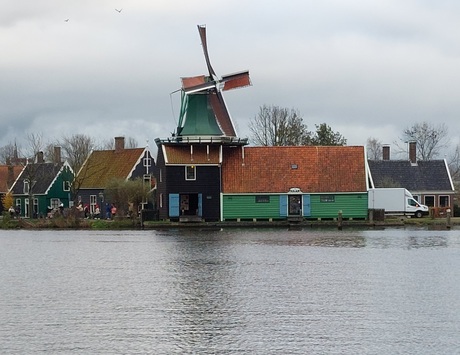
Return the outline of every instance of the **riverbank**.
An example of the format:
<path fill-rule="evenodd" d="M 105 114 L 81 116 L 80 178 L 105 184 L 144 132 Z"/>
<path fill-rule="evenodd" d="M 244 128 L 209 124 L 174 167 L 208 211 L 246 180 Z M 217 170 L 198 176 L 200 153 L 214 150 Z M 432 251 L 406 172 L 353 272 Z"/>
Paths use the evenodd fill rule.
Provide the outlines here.
<path fill-rule="evenodd" d="M 42 219 L 17 219 L 3 218 L 0 222 L 0 229 L 83 229 L 106 230 L 139 229 L 177 229 L 181 228 L 190 229 L 253 228 L 286 228 L 295 229 L 325 227 L 342 229 L 355 227 L 366 228 L 401 227 L 408 226 L 433 229 L 449 229 L 455 226 L 460 226 L 460 217 L 442 218 L 428 218 L 387 217 L 384 221 L 376 221 L 372 222 L 365 220 L 312 220 L 290 221 L 285 220 L 281 221 L 234 221 L 212 222 L 183 222 L 161 221 L 147 221 L 143 223 L 137 219 L 120 219 L 112 220 L 90 219 L 66 218 Z"/>

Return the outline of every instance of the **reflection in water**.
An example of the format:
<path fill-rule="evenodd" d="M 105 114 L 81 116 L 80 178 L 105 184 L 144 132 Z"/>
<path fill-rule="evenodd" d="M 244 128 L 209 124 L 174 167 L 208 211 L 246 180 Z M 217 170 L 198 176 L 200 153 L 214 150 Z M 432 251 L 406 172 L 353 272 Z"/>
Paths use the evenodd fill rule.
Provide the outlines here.
<path fill-rule="evenodd" d="M 6 354 L 48 353 L 87 354 L 123 353 L 188 354 L 390 354 L 398 353 L 425 354 L 458 354 L 460 321 L 460 240 L 458 231 L 431 231 L 410 229 L 365 230 L 347 229 L 341 231 L 323 229 L 287 230 L 271 229 L 203 231 L 193 230 L 121 232 L 65 231 L 48 232 L 0 231 L 0 246 L 2 265 L 0 269 L 0 349 Z"/>
<path fill-rule="evenodd" d="M 172 314 L 171 318 L 178 330 L 180 350 L 189 353 L 192 349 L 194 353 L 210 351 L 215 343 L 221 338 L 232 331 L 237 325 L 234 318 L 229 314 L 235 307 L 229 294 L 232 289 L 232 281 L 234 277 L 235 268 L 227 253 L 228 245 L 212 238 L 205 238 L 205 241 L 199 241 L 192 237 L 181 239 L 180 246 L 171 261 L 171 265 L 174 278 L 172 297 L 171 302 L 181 307 Z"/>
<path fill-rule="evenodd" d="M 408 247 L 411 248 L 430 248 L 447 247 L 447 244 L 448 240 L 446 237 L 438 236 L 420 236 L 418 237 L 414 236 L 410 236 L 408 239 Z"/>

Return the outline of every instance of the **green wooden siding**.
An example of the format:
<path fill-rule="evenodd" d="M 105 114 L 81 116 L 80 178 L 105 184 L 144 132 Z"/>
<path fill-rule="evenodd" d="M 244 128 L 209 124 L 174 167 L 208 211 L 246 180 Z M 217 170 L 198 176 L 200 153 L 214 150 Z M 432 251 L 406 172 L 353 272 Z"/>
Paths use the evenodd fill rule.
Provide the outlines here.
<path fill-rule="evenodd" d="M 311 195 L 311 218 L 336 218 L 341 210 L 343 218 L 367 218 L 368 205 L 367 198 L 367 193 L 358 193 L 354 194 L 331 194 L 328 196 L 334 196 L 334 202 L 321 202 L 321 195 Z"/>
<path fill-rule="evenodd" d="M 310 216 L 305 218 L 315 219 L 320 218 L 337 218 L 339 211 L 342 211 L 343 218 L 351 218 L 366 219 L 368 210 L 367 193 L 355 193 L 353 194 L 328 194 L 329 198 L 324 198 L 325 195 L 315 194 L 310 194 Z M 269 202 L 262 202 L 256 203 L 256 197 L 262 195 L 225 195 L 222 197 L 223 209 L 223 220 L 248 219 L 270 219 L 283 219 L 287 216 L 281 216 L 280 211 L 280 195 L 264 195 L 269 197 Z"/>
<path fill-rule="evenodd" d="M 257 218 L 259 219 L 280 218 L 279 195 L 262 195 L 269 197 L 269 202 L 262 202 L 256 203 L 256 195 L 223 195 L 223 219 L 231 220 L 239 218 L 242 219 L 250 219 Z"/>

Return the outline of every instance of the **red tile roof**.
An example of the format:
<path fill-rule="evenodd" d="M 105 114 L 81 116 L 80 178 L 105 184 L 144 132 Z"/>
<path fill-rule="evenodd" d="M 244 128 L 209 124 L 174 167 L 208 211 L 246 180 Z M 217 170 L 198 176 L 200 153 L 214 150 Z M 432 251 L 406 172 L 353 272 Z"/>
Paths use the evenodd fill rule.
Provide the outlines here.
<path fill-rule="evenodd" d="M 12 166 L 13 170 L 13 179 L 11 182 L 10 186 L 8 186 L 8 165 L 0 165 L 0 192 L 2 193 L 6 193 L 11 186 L 19 175 L 22 170 L 23 170 L 23 166 Z"/>
<path fill-rule="evenodd" d="M 225 148 L 223 154 L 222 177 L 222 193 L 266 193 L 287 192 L 292 188 L 300 188 L 302 192 L 318 193 L 325 192 L 362 192 L 367 191 L 364 147 L 360 146 L 298 146 L 294 147 L 244 147 L 244 159 L 242 148 Z"/>
<path fill-rule="evenodd" d="M 80 188 L 104 188 L 112 178 L 120 178 L 127 179 L 138 161 L 143 156 L 144 148 L 136 148 L 132 149 L 122 149 L 121 151 L 109 150 L 93 151 L 78 174 L 77 179 L 82 182 Z"/>

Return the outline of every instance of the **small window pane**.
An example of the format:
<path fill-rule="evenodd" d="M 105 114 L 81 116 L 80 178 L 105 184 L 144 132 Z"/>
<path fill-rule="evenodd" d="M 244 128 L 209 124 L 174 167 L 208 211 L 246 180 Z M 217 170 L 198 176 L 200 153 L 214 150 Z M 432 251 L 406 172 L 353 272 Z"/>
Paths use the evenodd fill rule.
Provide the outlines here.
<path fill-rule="evenodd" d="M 320 198 L 320 202 L 328 203 L 335 202 L 335 196 L 333 195 L 321 195 Z"/>
<path fill-rule="evenodd" d="M 195 166 L 186 166 L 186 180 L 196 180 L 196 170 Z"/>
<path fill-rule="evenodd" d="M 259 197 L 259 195 L 255 197 L 255 202 L 258 203 L 269 203 L 270 201 L 270 196 L 264 195 L 260 195 Z"/>

